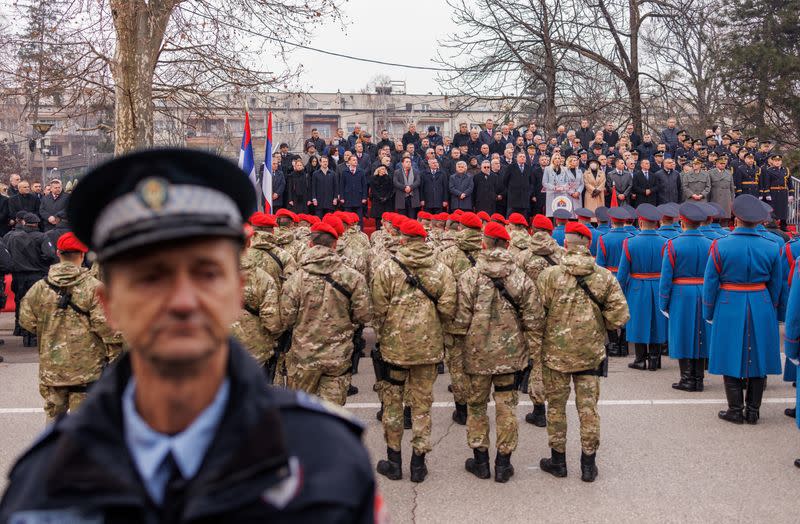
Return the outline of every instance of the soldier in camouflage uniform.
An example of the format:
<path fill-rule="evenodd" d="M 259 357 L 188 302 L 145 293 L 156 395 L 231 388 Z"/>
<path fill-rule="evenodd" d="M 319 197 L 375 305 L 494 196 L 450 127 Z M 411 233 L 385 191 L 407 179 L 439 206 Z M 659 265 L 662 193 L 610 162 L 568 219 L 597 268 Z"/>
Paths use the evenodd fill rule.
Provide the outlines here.
<path fill-rule="evenodd" d="M 565 243 L 567 251 L 561 264 L 547 268 L 540 274 L 537 284 L 546 313 L 545 328 L 541 353 L 544 383 L 548 407 L 548 433 L 551 458 L 543 458 L 540 462 L 541 469 L 557 477 L 565 477 L 567 473 L 565 454 L 567 429 L 566 406 L 570 391 L 570 379 L 574 384 L 576 404 L 580 423 L 582 481 L 593 482 L 597 475 L 595 456 L 599 443 L 599 415 L 597 409 L 599 394 L 599 375 L 597 368 L 606 359 L 604 345 L 606 330 L 618 328 L 629 319 L 628 305 L 619 284 L 613 274 L 606 269 L 596 265 L 589 249 L 592 234 L 584 224 L 570 222 L 566 227 Z"/>
<path fill-rule="evenodd" d="M 563 250 L 552 237 L 553 225 L 549 218 L 542 215 L 536 215 L 532 221 L 532 229 L 533 235 L 529 237 L 527 249 L 521 249 L 514 258 L 518 265 L 526 274 L 531 279 L 536 283 L 541 272 L 548 267 L 561 262 Z M 525 415 L 525 421 L 538 427 L 545 427 L 547 423 L 546 418 L 546 402 L 542 373 L 542 365 L 532 365 L 527 390 L 533 404 L 533 411 Z"/>
<path fill-rule="evenodd" d="M 518 432 L 516 409 L 518 401 L 517 376 L 528 365 L 529 351 L 539 355 L 544 314 L 534 282 L 517 266 L 507 248 L 511 239 L 503 224 L 490 221 L 484 228 L 483 251 L 479 254 L 477 264 L 464 272 L 458 280 L 458 309 L 453 325 L 453 333 L 464 337 L 464 363 L 469 383 L 467 441 L 475 456 L 464 463 L 467 470 L 482 479 L 489 478 L 489 420 L 487 414 L 487 403 L 493 385 L 496 408 L 497 453 L 495 463 L 495 482 L 507 482 L 515 472 L 509 458 L 517 446 Z"/>
<path fill-rule="evenodd" d="M 401 444 L 403 433 L 403 394 L 408 389 L 413 427 L 411 471 L 411 482 L 422 482 L 426 476 L 425 454 L 431 451 L 431 409 L 433 401 L 433 385 L 437 376 L 436 364 L 443 360 L 443 324 L 452 321 L 456 307 L 456 285 L 451 271 L 435 258 L 432 248 L 424 241 L 427 234 L 419 222 L 408 219 L 401 224 L 401 247 L 393 258 L 383 263 L 373 277 L 372 288 L 375 326 L 381 342 L 381 353 L 387 386 L 383 393 L 384 411 L 382 420 L 387 448 L 388 460 L 379 461 L 377 471 L 393 481 L 402 478 Z"/>
<path fill-rule="evenodd" d="M 299 219 L 298 215 L 284 208 L 277 211 L 275 216 L 278 227 L 274 232 L 276 244 L 292 256 L 295 262 L 299 262 L 302 252 L 307 246 L 295 237 L 295 229 L 299 223 Z"/>
<path fill-rule="evenodd" d="M 343 232 L 336 242 L 336 251 L 341 257 L 345 259 L 349 266 L 356 270 L 367 279 L 369 268 L 369 251 L 370 249 L 369 240 L 361 237 L 361 233 L 358 228 L 358 217 L 356 213 L 339 212 L 333 215 L 338 218 L 342 223 L 344 228 Z"/>
<path fill-rule="evenodd" d="M 280 313 L 279 303 L 280 295 L 279 288 L 274 279 L 262 269 L 257 266 L 254 257 L 248 255 L 247 250 L 240 260 L 240 267 L 246 278 L 243 291 L 244 297 L 243 308 L 239 318 L 232 324 L 232 334 L 251 354 L 262 367 L 273 357 L 276 341 L 283 329 Z M 249 248 L 254 232 L 251 227 L 247 225 L 246 229 L 247 237 L 245 249 Z"/>
<path fill-rule="evenodd" d="M 84 256 L 88 249 L 71 233 L 66 233 L 57 241 L 57 252 L 60 262 L 51 266 L 45 279 L 37 281 L 21 301 L 20 325 L 25 329 L 38 335 L 39 360 L 39 391 L 45 401 L 45 411 L 49 422 L 68 411 L 74 411 L 86 397 L 88 387 L 100 378 L 103 369 L 120 355 L 123 340 L 107 323 L 102 307 L 96 295 L 100 282 L 89 275 L 88 270 L 82 267 Z"/>
<path fill-rule="evenodd" d="M 460 220 L 461 229 L 457 232 L 455 244 L 441 251 L 438 256 L 439 260 L 452 271 L 454 279 L 458 280 L 464 272 L 475 265 L 481 249 L 482 236 L 481 232 L 482 222 L 473 212 L 462 213 Z M 452 419 L 458 424 L 465 425 L 467 421 L 467 402 L 469 398 L 469 380 L 464 371 L 464 335 L 454 334 L 450 326 L 445 324 L 445 353 L 451 380 L 451 387 L 455 404 L 455 410 L 452 415 Z"/>
<path fill-rule="evenodd" d="M 369 238 L 372 249 L 380 247 L 385 239 L 389 236 L 390 232 L 386 230 L 387 224 L 391 229 L 391 218 L 394 213 L 390 212 L 384 212 L 381 217 L 381 229 L 375 230 Z"/>
<path fill-rule="evenodd" d="M 432 216 L 431 227 L 429 230 L 429 240 L 437 251 L 441 251 L 442 247 L 442 237 L 445 231 L 445 225 L 448 219 L 448 214 L 443 212 Z"/>
<path fill-rule="evenodd" d="M 519 213 L 513 213 L 509 216 L 507 229 L 511 239 L 508 250 L 511 255 L 515 257 L 520 251 L 528 249 L 530 245 L 530 235 L 528 231 L 528 223 L 525 217 Z"/>
<path fill-rule="evenodd" d="M 312 393 L 341 406 L 345 404 L 351 377 L 354 327 L 371 321 L 370 297 L 364 276 L 344 263 L 336 253 L 338 233 L 331 225 L 324 221 L 311 227 L 311 244 L 297 269 L 285 283 L 280 301 L 282 315 L 288 327 L 293 328 L 291 348 L 286 358 L 288 387 Z"/>

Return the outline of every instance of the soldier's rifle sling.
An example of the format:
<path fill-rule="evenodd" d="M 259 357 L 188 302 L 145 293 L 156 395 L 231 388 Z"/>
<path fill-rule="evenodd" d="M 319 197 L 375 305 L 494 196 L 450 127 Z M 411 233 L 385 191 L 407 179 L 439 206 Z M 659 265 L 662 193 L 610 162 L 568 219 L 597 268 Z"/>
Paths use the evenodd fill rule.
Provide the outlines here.
<path fill-rule="evenodd" d="M 550 265 L 548 266 L 553 266 L 557 265 L 557 261 L 556 263 L 549 255 L 542 255 L 543 259 Z"/>
<path fill-rule="evenodd" d="M 284 269 L 284 265 L 283 263 L 277 255 L 268 250 L 263 250 L 277 263 L 282 273 Z"/>
<path fill-rule="evenodd" d="M 501 296 L 513 307 L 516 313 L 518 318 L 521 318 L 521 308 L 514 300 L 511 296 L 506 288 L 502 279 L 498 278 L 488 277 L 492 282 L 494 286 L 498 291 Z"/>
<path fill-rule="evenodd" d="M 246 304 L 244 304 L 244 308 L 246 311 L 254 316 L 259 317 L 261 312 L 257 309 L 250 306 Z"/>
<path fill-rule="evenodd" d="M 60 299 L 59 307 L 65 309 L 67 306 L 71 308 L 76 312 L 87 317 L 91 317 L 89 312 L 78 307 L 71 299 L 71 295 L 67 289 L 55 285 L 46 277 L 44 281 L 53 291 L 57 293 Z M 61 307 L 61 301 L 64 301 L 64 307 Z"/>
<path fill-rule="evenodd" d="M 321 277 L 335 289 L 345 296 L 349 301 L 352 297 L 352 293 L 343 286 L 336 281 L 328 274 L 322 274 Z"/>
<path fill-rule="evenodd" d="M 601 315 L 604 309 L 605 304 L 598 299 L 588 286 L 585 280 L 585 276 L 575 277 L 577 284 L 586 294 L 591 301 L 599 308 Z M 596 369 L 580 372 L 574 374 L 584 374 L 595 375 L 601 377 L 608 377 L 608 357 L 607 355 Z"/>
<path fill-rule="evenodd" d="M 432 301 L 435 306 L 438 306 L 438 300 L 430 291 L 425 288 L 421 281 L 412 274 L 407 266 L 406 266 L 394 256 L 390 258 L 399 266 L 406 276 L 406 281 L 408 284 L 422 292 L 428 299 Z"/>
<path fill-rule="evenodd" d="M 476 261 L 474 257 L 469 253 L 465 251 L 464 253 L 467 258 L 473 267 L 476 265 Z"/>

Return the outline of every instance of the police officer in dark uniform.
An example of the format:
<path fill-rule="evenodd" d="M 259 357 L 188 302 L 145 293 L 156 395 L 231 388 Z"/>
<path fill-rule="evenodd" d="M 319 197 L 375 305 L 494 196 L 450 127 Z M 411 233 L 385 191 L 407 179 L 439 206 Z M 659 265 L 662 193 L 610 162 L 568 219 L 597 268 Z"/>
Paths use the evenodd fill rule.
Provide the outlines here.
<path fill-rule="evenodd" d="M 40 217 L 32 213 L 26 213 L 23 218 L 24 224 L 22 230 L 24 234 L 18 235 L 8 235 L 7 247 L 12 256 L 13 262 L 13 272 L 16 283 L 14 287 L 15 299 L 18 306 L 30 288 L 39 280 L 45 277 L 49 268 L 49 264 L 42 252 L 42 243 L 45 235 L 39 230 Z M 34 347 L 38 344 L 35 335 L 21 328 L 19 332 L 23 339 L 23 347 Z"/>
<path fill-rule="evenodd" d="M 110 324 L 122 332 L 129 349 L 92 388 L 81 409 L 54 422 L 13 467 L 8 488 L 0 505 L 0 522 L 103 522 L 108 523 L 249 522 L 374 522 L 381 509 L 367 451 L 360 441 L 362 427 L 350 417 L 304 394 L 268 387 L 262 370 L 239 344 L 229 337 L 229 328 L 240 312 L 242 293 L 239 259 L 243 243 L 243 219 L 256 210 L 255 189 L 235 164 L 205 152 L 182 150 L 150 150 L 119 157 L 87 174 L 73 194 L 67 212 L 76 235 L 96 252 L 103 269 L 104 287 L 98 291 Z"/>

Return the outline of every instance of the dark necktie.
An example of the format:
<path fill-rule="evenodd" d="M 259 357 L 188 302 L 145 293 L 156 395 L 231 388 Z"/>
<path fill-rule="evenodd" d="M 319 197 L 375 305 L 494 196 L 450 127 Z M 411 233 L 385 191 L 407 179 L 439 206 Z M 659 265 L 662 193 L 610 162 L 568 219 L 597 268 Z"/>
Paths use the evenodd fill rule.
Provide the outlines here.
<path fill-rule="evenodd" d="M 187 482 L 183 477 L 171 452 L 170 452 L 165 459 L 163 467 L 169 468 L 170 476 L 165 488 L 163 500 L 161 507 L 161 517 L 160 521 L 164 523 L 170 523 L 179 522 L 186 504 L 185 496 L 186 494 Z"/>

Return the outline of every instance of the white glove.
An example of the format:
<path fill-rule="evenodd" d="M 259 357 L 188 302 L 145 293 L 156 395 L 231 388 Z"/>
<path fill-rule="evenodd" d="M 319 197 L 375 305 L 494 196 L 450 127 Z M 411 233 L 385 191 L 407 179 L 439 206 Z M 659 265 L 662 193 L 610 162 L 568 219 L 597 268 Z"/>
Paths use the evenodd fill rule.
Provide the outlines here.
<path fill-rule="evenodd" d="M 796 366 L 800 366 L 800 359 L 796 359 L 788 358 L 788 357 L 786 358 Z"/>
<path fill-rule="evenodd" d="M 706 321 L 709 325 L 713 325 L 713 320 L 706 320 Z"/>
<path fill-rule="evenodd" d="M 661 313 L 667 318 L 669 318 L 669 313 L 666 311 L 661 310 Z"/>

